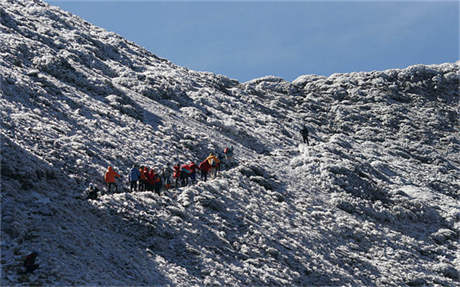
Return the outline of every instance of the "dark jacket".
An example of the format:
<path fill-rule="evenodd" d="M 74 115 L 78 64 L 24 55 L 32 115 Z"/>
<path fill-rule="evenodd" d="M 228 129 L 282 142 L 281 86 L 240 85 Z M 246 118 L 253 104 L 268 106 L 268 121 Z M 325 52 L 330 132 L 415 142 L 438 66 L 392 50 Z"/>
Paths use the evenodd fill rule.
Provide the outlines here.
<path fill-rule="evenodd" d="M 130 170 L 129 177 L 129 181 L 132 182 L 138 181 L 140 177 L 140 172 L 138 168 L 134 167 Z"/>

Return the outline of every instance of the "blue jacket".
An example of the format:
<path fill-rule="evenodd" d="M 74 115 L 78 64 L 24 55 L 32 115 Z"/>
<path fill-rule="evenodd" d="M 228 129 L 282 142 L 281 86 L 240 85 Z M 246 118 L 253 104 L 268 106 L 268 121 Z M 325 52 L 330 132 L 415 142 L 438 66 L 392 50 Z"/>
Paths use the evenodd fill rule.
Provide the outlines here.
<path fill-rule="evenodd" d="M 140 174 L 139 169 L 134 167 L 134 168 L 131 169 L 129 175 L 129 181 L 131 182 L 139 180 L 140 176 Z"/>

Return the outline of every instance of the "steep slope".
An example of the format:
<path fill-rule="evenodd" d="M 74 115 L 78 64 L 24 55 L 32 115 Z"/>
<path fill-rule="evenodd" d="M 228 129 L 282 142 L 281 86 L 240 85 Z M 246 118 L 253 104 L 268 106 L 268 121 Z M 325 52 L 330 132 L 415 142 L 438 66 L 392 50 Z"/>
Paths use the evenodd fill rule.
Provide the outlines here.
<path fill-rule="evenodd" d="M 68 13 L 40 1 L 12 0 L 0 2 L 1 179 L 2 207 L 2 285 L 29 284 L 76 285 L 211 285 L 458 285 L 458 249 L 460 164 L 459 113 L 459 66 L 455 64 L 410 67 L 406 69 L 364 73 L 336 74 L 329 77 L 302 76 L 291 83 L 275 77 L 267 77 L 243 83 L 210 73 L 194 72 L 159 58 L 138 46 Z M 170 162 L 200 160 L 211 151 L 222 150 L 227 144 L 236 147 L 235 161 L 215 179 L 170 191 L 160 196 L 149 192 L 106 194 L 96 201 L 78 199 L 90 182 L 102 185 L 102 176 L 108 164 L 125 174 L 133 163 L 161 167 Z M 32 274 L 18 274 L 23 256 L 32 250 L 38 250 L 40 268 Z M 297 131 L 305 123 L 310 128 L 312 146 L 301 145 Z"/>

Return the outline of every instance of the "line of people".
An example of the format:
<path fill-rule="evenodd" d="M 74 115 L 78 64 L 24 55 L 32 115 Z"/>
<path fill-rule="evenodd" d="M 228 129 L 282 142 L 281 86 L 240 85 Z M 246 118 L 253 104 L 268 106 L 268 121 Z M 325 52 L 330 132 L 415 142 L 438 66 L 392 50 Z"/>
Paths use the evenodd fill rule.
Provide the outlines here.
<path fill-rule="evenodd" d="M 197 183 L 197 173 L 200 172 L 200 179 L 207 182 L 208 176 L 215 177 L 220 169 L 222 161 L 213 153 L 212 153 L 197 165 L 192 161 L 181 165 L 178 161 L 173 167 L 169 162 L 163 169 L 155 168 L 150 168 L 146 166 L 138 166 L 134 165 L 128 172 L 129 192 L 140 191 L 153 191 L 160 195 L 162 189 L 167 190 L 174 187 L 176 188 Z M 104 177 L 108 193 L 118 192 L 118 188 L 116 184 L 116 179 L 122 176 L 114 170 L 110 165 Z M 231 162 L 233 154 L 233 148 L 226 147 L 224 151 L 225 162 Z M 93 195 L 91 195 L 92 186 L 91 184 L 88 198 L 93 199 L 94 195 L 97 197 L 97 191 L 93 191 Z"/>

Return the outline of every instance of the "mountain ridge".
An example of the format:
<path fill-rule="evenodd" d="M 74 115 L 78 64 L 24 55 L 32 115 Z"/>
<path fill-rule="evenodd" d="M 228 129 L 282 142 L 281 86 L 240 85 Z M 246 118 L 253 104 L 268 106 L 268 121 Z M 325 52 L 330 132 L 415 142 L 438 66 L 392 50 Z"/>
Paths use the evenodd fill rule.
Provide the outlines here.
<path fill-rule="evenodd" d="M 1 103 L 2 285 L 35 284 L 58 285 L 367 285 L 458 285 L 458 236 L 459 220 L 458 193 L 460 189 L 459 90 L 459 64 L 417 65 L 402 69 L 321 76 L 304 75 L 291 82 L 271 76 L 240 83 L 221 75 L 193 71 L 175 65 L 116 35 L 41 1 L 8 1 L 0 3 L 0 77 Z M 235 161 L 215 179 L 170 191 L 160 197 L 151 192 L 106 194 L 95 201 L 79 199 L 90 182 L 102 186 L 102 174 L 109 164 L 124 174 L 133 163 L 159 167 L 169 163 L 201 160 L 212 151 L 221 151 L 227 145 L 235 146 Z M 38 249 L 40 268 L 30 275 L 18 274 L 23 255 Z M 304 123 L 309 127 L 311 147 L 300 143 L 299 129 Z"/>

